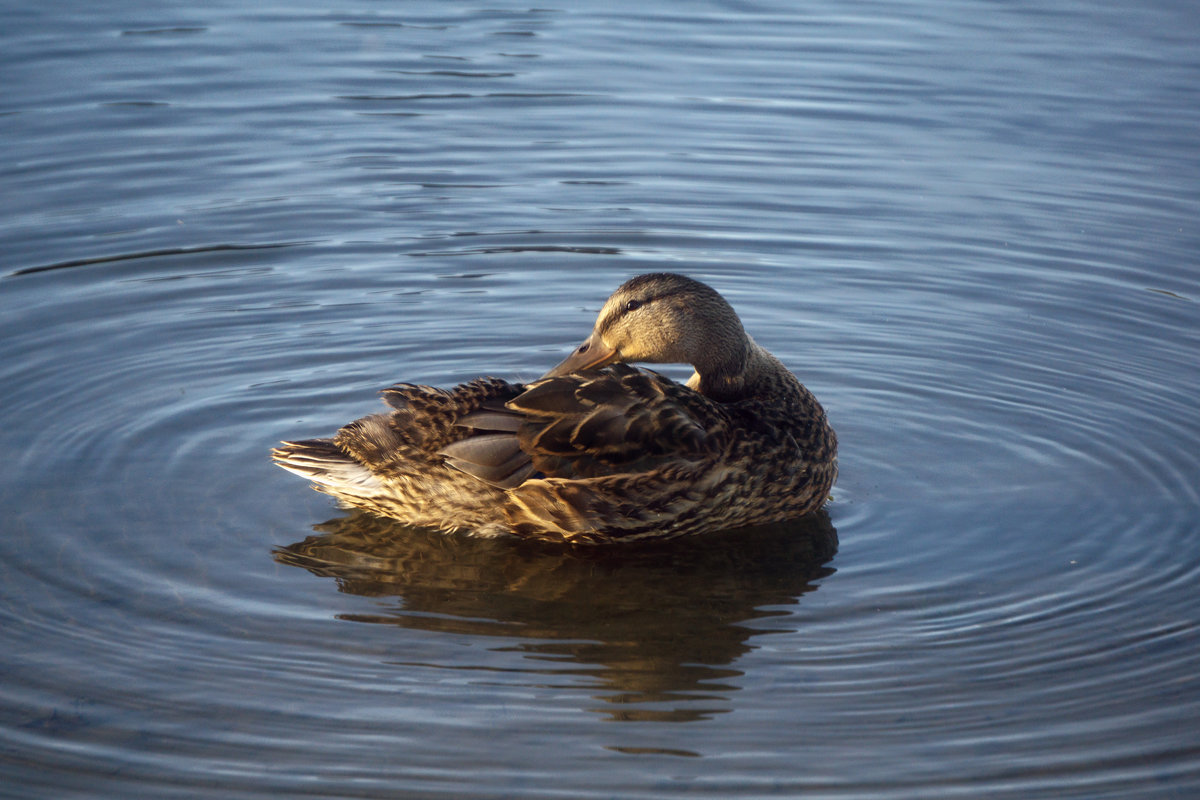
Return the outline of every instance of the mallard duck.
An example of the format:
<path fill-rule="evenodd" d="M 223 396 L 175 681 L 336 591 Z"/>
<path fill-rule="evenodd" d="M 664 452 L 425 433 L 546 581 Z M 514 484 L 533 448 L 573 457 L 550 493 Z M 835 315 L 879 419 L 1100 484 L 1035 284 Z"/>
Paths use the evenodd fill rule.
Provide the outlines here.
<path fill-rule="evenodd" d="M 836 437 L 815 397 L 773 356 L 749 337 L 731 305 L 710 286 L 679 274 L 641 274 L 625 283 L 603 305 L 590 336 L 544 377 L 525 385 L 484 377 L 447 390 L 403 382 L 382 391 L 391 411 L 364 417 L 341 428 L 333 438 L 286 442 L 272 452 L 276 464 L 309 480 L 342 503 L 423 528 L 588 543 L 659 539 L 790 519 L 818 509 L 827 497 L 837 473 Z M 695 371 L 685 385 L 627 362 L 690 364 Z"/>

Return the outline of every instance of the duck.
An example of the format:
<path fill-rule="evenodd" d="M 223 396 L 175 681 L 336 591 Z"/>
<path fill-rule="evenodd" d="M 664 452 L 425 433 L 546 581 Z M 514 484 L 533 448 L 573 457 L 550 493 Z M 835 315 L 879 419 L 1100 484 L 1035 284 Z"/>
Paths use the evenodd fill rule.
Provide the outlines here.
<path fill-rule="evenodd" d="M 602 306 L 589 337 L 540 379 L 524 384 L 487 376 L 447 389 L 402 382 L 381 391 L 389 410 L 349 422 L 332 437 L 283 442 L 271 452 L 275 464 L 304 478 L 342 504 L 417 527 L 480 536 L 504 536 L 581 544 L 601 544 L 666 539 L 786 521 L 820 509 L 837 477 L 837 438 L 818 399 L 774 356 L 752 339 L 727 299 L 705 283 L 673 272 L 637 275 L 620 286 Z M 689 364 L 694 371 L 685 384 L 634 363 Z"/>

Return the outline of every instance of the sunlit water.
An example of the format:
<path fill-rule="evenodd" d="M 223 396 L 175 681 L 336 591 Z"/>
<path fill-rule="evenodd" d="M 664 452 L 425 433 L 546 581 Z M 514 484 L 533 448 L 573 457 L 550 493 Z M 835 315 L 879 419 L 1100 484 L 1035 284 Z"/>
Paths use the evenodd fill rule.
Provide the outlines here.
<path fill-rule="evenodd" d="M 1200 368 L 1200 150 L 1200 16 L 1190 3 L 571 4 L 145 4 L 13 5 L 0 32 L 0 382 L 0 501 L 0 796 L 667 797 L 1190 797 L 1200 793 Z M 574 551 L 429 534 L 342 512 L 266 459 L 277 439 L 321 435 L 379 406 L 375 391 L 398 379 L 446 385 L 482 374 L 535 378 L 585 335 L 603 298 L 626 277 L 647 270 L 680 270 L 711 282 L 734 303 L 755 338 L 782 358 L 824 402 L 841 440 L 841 477 L 827 515 L 778 528 L 651 548 Z"/>

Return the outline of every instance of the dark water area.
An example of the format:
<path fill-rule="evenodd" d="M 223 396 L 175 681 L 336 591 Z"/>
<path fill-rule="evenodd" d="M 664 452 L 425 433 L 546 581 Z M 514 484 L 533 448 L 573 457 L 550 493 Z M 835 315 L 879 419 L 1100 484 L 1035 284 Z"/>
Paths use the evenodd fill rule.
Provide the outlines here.
<path fill-rule="evenodd" d="M 1200 796 L 1200 263 L 1200 12 L 1191 3 L 579 3 L 568 7 L 418 3 L 6 4 L 0 35 L 0 457 L 0 797 L 475 797 L 1180 798 Z M 486 373 L 519 380 L 538 377 L 586 334 L 604 297 L 634 273 L 665 270 L 689 273 L 723 291 L 752 333 L 821 398 L 840 437 L 841 475 L 826 513 L 777 527 L 657 546 L 575 550 L 434 534 L 339 510 L 267 459 L 278 439 L 319 436 L 380 407 L 376 391 L 399 380 L 448 385 Z"/>

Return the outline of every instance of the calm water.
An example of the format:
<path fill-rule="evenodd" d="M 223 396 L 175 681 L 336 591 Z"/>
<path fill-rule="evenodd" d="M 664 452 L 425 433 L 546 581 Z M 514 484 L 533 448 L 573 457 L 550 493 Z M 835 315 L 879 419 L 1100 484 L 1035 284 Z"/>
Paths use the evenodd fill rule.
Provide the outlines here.
<path fill-rule="evenodd" d="M 477 797 L 1182 798 L 1200 795 L 1200 264 L 1200 14 L 1190 2 L 583 3 L 535 8 L 513 3 L 117 3 L 6 4 L 0 36 L 0 455 L 0 676 L 0 795 L 7 797 Z M 776 529 L 662 547 L 582 552 L 434 535 L 343 513 L 266 458 L 276 439 L 320 435 L 379 406 L 375 391 L 399 379 L 446 385 L 485 373 L 532 379 L 584 336 L 608 291 L 636 272 L 668 269 L 696 275 L 726 293 L 752 332 L 821 397 L 841 438 L 842 475 L 827 515 Z"/>

